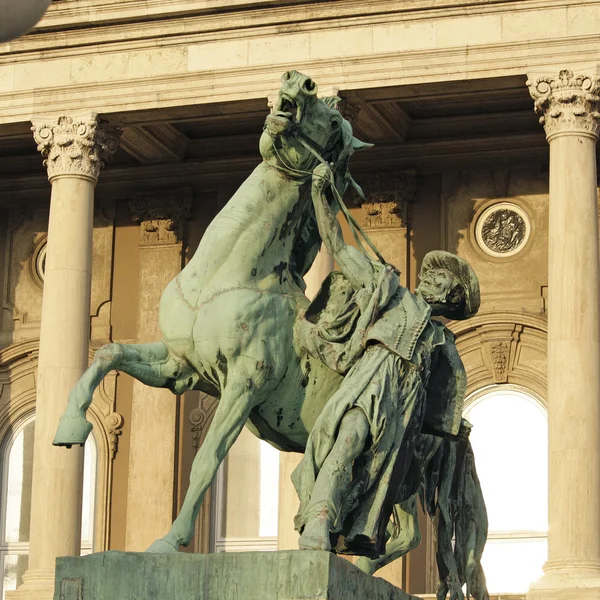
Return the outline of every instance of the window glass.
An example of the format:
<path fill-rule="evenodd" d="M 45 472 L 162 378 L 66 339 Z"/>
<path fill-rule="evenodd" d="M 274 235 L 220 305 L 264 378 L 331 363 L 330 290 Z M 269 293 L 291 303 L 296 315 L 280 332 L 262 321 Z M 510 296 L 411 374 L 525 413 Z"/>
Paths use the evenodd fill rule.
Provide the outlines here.
<path fill-rule="evenodd" d="M 488 539 L 482 560 L 490 593 L 522 593 L 528 590 L 530 583 L 541 577 L 543 565 L 547 558 L 548 488 L 548 439 L 546 410 L 538 400 L 524 391 L 508 386 L 495 386 L 477 395 L 468 405 L 464 415 L 473 425 L 471 439 L 478 473 L 488 513 L 489 525 Z"/>
<path fill-rule="evenodd" d="M 33 455 L 34 422 L 30 421 L 18 434 L 14 440 L 8 452 L 7 478 L 5 483 L 6 489 L 6 506 L 4 542 L 29 542 L 29 516 Z"/>
<path fill-rule="evenodd" d="M 267 443 L 258 439 L 248 430 L 244 429 L 231 449 L 223 463 L 217 479 L 215 545 L 217 551 L 232 551 L 258 549 L 265 550 L 276 549 L 279 476 L 279 452 Z"/>
<path fill-rule="evenodd" d="M 5 600 L 5 592 L 16 590 L 22 583 L 22 578 L 28 566 L 28 558 L 27 554 L 9 554 L 0 552 L 2 575 L 1 584 L 2 582 L 1 599 Z"/>
<path fill-rule="evenodd" d="M 0 586 L 0 598 L 4 600 L 6 591 L 14 590 L 21 584 L 23 573 L 27 570 L 29 545 L 33 452 L 35 427 L 34 418 L 30 417 L 19 425 L 0 446 Z M 81 554 L 91 553 L 93 545 L 97 452 L 93 436 L 90 436 L 85 446 L 84 461 L 84 478 L 82 512 L 82 527 Z"/>

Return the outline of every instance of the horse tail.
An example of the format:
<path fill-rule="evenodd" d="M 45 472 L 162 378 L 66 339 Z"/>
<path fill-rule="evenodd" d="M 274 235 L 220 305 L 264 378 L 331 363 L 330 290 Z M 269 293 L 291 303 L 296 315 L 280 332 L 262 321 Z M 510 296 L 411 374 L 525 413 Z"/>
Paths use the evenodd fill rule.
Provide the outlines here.
<path fill-rule="evenodd" d="M 488 524 L 487 513 L 479 480 L 476 472 L 473 451 L 468 438 L 450 440 L 444 439 L 433 458 L 428 465 L 421 491 L 421 499 L 424 507 L 435 523 L 437 547 L 436 556 L 440 581 L 437 596 L 438 600 L 444 600 L 450 590 L 451 598 L 462 597 L 462 588 L 466 583 L 466 598 L 473 598 L 477 600 L 489 600 L 484 571 L 481 565 L 481 560 L 487 536 Z"/>
<path fill-rule="evenodd" d="M 457 460 L 457 495 L 452 499 L 456 503 L 455 544 L 455 553 L 459 559 L 461 581 L 467 584 L 467 598 L 472 597 L 476 600 L 489 600 L 485 575 L 481 564 L 481 560 L 487 538 L 488 528 L 488 521 L 487 512 L 479 479 L 476 471 L 473 450 L 469 439 L 457 443 L 465 446 L 462 461 L 462 467 Z M 456 448 L 458 454 L 461 449 Z"/>

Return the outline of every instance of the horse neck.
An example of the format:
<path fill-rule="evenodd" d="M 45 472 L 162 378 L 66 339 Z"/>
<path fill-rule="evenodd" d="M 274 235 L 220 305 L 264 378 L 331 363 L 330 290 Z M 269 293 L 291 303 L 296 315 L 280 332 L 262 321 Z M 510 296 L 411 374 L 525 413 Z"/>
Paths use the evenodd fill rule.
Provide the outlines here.
<path fill-rule="evenodd" d="M 309 184 L 305 182 L 292 179 L 263 161 L 252 173 L 213 220 L 208 228 L 196 253 L 190 263 L 206 263 L 207 253 L 216 270 L 227 262 L 227 268 L 247 272 L 249 264 L 253 268 L 273 261 L 275 256 L 282 262 L 289 264 L 296 233 L 307 205 Z"/>

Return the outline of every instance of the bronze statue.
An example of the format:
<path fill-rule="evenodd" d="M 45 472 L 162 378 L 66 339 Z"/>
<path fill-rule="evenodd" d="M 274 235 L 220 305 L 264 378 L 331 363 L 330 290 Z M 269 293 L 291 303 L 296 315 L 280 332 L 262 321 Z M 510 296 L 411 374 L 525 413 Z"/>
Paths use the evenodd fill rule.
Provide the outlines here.
<path fill-rule="evenodd" d="M 295 70 L 283 74 L 280 93 L 260 139 L 262 161 L 208 227 L 194 256 L 162 294 L 159 317 L 163 340 L 148 344 L 109 344 L 100 349 L 70 395 L 54 441 L 55 445 L 83 444 L 92 427 L 84 417 L 97 384 L 112 369 L 122 370 L 150 386 L 170 388 L 176 395 L 195 388 L 220 398 L 209 432 L 195 458 L 185 502 L 169 533 L 151 545 L 149 552 L 173 552 L 190 543 L 201 502 L 222 461 L 244 426 L 280 450 L 307 453 L 294 479 L 304 505 L 297 519 L 302 547 L 358 553 L 376 562 L 386 555 L 387 528 L 396 505 L 414 497 L 425 478 L 426 457 L 418 454 L 421 437 L 457 436 L 464 393 L 464 373 L 449 331 L 429 318 L 433 313 L 464 319 L 478 310 L 479 294 L 476 277 L 465 262 L 447 253 L 431 253 L 425 263 L 420 287 L 414 295 L 400 286 L 394 269 L 342 244 L 330 204 L 344 209 L 340 194 L 353 183 L 348 164 L 353 152 L 369 146 L 353 137 L 351 126 L 336 109 L 338 98 L 318 99 L 316 83 Z M 305 296 L 303 278 L 316 256 L 322 237 L 342 266 L 342 273 L 332 275 L 311 305 Z M 349 350 L 336 355 L 335 343 L 345 343 Z M 341 330 L 347 331 L 348 341 L 335 339 Z"/>

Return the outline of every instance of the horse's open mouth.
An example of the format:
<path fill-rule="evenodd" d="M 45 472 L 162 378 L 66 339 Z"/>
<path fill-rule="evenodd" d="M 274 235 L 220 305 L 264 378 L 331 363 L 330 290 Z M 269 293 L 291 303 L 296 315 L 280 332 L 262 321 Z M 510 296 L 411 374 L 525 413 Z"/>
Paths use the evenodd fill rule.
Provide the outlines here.
<path fill-rule="evenodd" d="M 290 97 L 281 93 L 274 108 L 274 114 L 280 117 L 286 118 L 295 123 L 299 123 L 301 119 L 301 106 L 294 100 Z"/>

